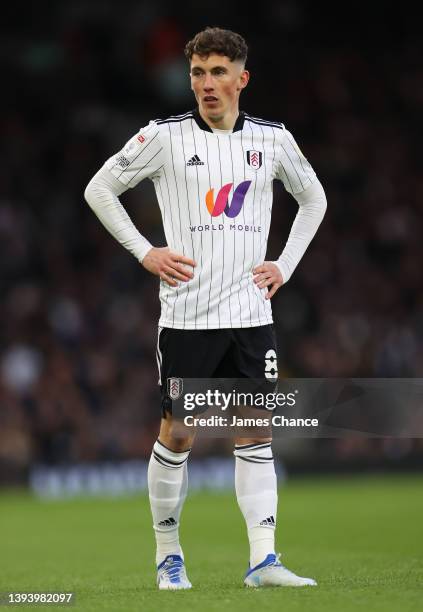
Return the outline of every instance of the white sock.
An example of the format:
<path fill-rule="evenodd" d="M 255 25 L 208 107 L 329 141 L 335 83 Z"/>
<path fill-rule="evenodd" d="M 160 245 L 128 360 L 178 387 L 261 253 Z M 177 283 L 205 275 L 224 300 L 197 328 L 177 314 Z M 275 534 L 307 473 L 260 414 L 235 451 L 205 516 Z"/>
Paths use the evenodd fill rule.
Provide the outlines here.
<path fill-rule="evenodd" d="M 157 440 L 154 445 L 148 468 L 148 484 L 150 503 L 156 540 L 156 564 L 159 565 L 169 554 L 184 556 L 179 542 L 179 521 L 182 507 L 186 497 L 188 485 L 187 462 L 190 451 L 176 452 L 169 449 Z"/>
<path fill-rule="evenodd" d="M 275 553 L 274 538 L 276 524 L 277 504 L 277 485 L 271 443 L 259 443 L 239 446 L 235 446 L 234 452 L 235 458 L 235 489 L 238 503 L 246 522 L 250 546 L 250 567 L 254 567 L 264 561 L 267 555 Z"/>

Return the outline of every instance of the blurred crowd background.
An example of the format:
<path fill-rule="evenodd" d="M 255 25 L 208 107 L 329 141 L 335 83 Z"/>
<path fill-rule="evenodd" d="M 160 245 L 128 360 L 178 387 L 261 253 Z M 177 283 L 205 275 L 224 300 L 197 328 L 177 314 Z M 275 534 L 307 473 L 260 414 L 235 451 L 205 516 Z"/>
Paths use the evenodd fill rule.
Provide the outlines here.
<path fill-rule="evenodd" d="M 293 133 L 327 191 L 328 211 L 320 230 L 292 279 L 273 300 L 281 372 L 288 377 L 423 377 L 422 200 L 421 150 L 423 89 L 421 28 L 410 10 L 399 11 L 388 3 L 358 3 L 345 6 L 313 2 L 264 0 L 254 8 L 238 2 L 205 5 L 189 0 L 179 3 L 127 0 L 123 6 L 109 0 L 39 2 L 21 12 L 13 5 L 3 6 L 0 46 L 2 81 L 2 163 L 0 167 L 0 320 L 0 482 L 24 481 L 32 465 L 147 458 L 158 432 L 159 406 L 155 352 L 159 312 L 158 283 L 106 232 L 83 199 L 84 188 L 101 164 L 150 119 L 185 112 L 195 106 L 183 51 L 184 43 L 208 24 L 238 30 L 249 42 L 251 81 L 241 100 L 241 108 L 254 116 L 283 122 Z M 292 470 L 368 466 L 422 465 L 422 440 L 296 440 L 281 445 L 280 453 Z M 152 183 L 147 181 L 121 198 L 136 224 L 155 246 L 165 245 Z M 268 259 L 280 255 L 298 206 L 292 197 L 276 184 Z M 196 455 L 227 452 L 231 441 L 206 441 Z"/>

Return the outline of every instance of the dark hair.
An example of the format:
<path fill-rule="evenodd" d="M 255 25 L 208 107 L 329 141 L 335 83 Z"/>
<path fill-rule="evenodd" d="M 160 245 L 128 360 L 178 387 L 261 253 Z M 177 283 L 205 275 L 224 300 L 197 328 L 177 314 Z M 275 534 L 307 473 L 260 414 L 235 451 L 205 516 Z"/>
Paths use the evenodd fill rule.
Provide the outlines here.
<path fill-rule="evenodd" d="M 206 57 L 213 53 L 226 56 L 232 61 L 238 60 L 245 63 L 247 59 L 248 49 L 247 45 L 243 37 L 237 33 L 216 27 L 207 27 L 206 29 L 196 34 L 193 39 L 186 44 L 184 52 L 187 59 L 191 61 L 193 54 L 197 54 L 201 57 Z"/>

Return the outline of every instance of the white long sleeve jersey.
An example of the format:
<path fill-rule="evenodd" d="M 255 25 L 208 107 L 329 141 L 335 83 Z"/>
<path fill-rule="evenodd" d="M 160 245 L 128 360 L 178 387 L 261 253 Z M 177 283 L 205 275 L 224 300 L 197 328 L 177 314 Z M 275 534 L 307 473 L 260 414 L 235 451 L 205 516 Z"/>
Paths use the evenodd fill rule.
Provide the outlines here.
<path fill-rule="evenodd" d="M 162 217 L 167 244 L 171 249 L 197 261 L 193 279 L 174 288 L 161 281 L 160 286 L 161 316 L 158 326 L 185 329 L 240 328 L 272 324 L 271 300 L 265 300 L 266 289 L 259 289 L 253 281 L 252 269 L 265 260 L 272 207 L 272 183 L 274 179 L 281 179 L 286 190 L 296 198 L 300 207 L 287 243 L 277 263 L 286 282 L 312 239 L 324 215 L 326 204 L 323 190 L 312 168 L 283 124 L 266 121 L 240 113 L 232 133 L 213 132 L 196 110 L 183 115 L 152 121 L 129 140 L 120 152 L 112 156 L 87 187 L 86 198 L 107 229 L 141 261 L 151 247 L 150 243 L 137 231 L 116 196 L 148 177 L 153 181 Z M 106 172 L 111 181 L 101 183 Z"/>

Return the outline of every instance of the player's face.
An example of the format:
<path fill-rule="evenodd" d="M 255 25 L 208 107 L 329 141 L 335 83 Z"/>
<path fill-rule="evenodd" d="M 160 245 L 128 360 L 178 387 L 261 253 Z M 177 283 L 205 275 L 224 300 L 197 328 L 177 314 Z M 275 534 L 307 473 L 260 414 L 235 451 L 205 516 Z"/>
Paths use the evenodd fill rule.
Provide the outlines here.
<path fill-rule="evenodd" d="M 227 56 L 214 54 L 204 57 L 194 54 L 191 61 L 190 73 L 191 79 L 191 87 L 195 95 L 201 115 L 216 123 L 230 113 L 237 113 L 240 93 L 247 85 L 249 78 L 249 73 L 245 70 L 242 62 L 236 61 L 232 62 Z"/>

